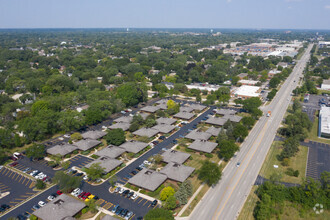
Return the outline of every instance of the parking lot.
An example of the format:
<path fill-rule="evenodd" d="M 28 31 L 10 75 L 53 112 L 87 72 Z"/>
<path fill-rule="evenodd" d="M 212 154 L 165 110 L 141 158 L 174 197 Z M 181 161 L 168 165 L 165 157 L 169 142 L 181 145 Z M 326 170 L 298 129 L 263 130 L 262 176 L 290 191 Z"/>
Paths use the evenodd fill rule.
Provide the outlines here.
<path fill-rule="evenodd" d="M 311 141 L 308 143 L 301 143 L 304 145 L 309 147 L 308 157 L 306 173 L 306 176 L 315 179 L 319 179 L 321 175 L 322 172 L 326 171 L 330 172 L 330 159 L 329 161 L 330 155 L 330 145 L 322 143 Z"/>
<path fill-rule="evenodd" d="M 70 167 L 76 166 L 75 167 L 81 168 L 85 166 L 89 163 L 93 161 L 93 159 L 86 157 L 82 155 L 78 155 L 74 157 L 69 160 L 71 162 Z"/>
<path fill-rule="evenodd" d="M 2 193 L 5 192 L 9 192 L 10 194 L 0 199 L 0 204 L 6 204 L 12 207 L 16 206 L 17 204 L 21 203 L 35 194 L 36 193 L 32 190 L 35 184 L 35 180 L 17 172 L 11 169 L 3 167 L 0 171 L 0 188 Z"/>
<path fill-rule="evenodd" d="M 31 171 L 34 170 L 38 170 L 42 172 L 47 175 L 47 176 L 52 177 L 54 176 L 55 172 L 52 168 L 53 167 L 48 166 L 48 162 L 45 160 L 43 160 L 33 161 L 28 158 L 24 157 L 17 161 L 18 163 L 14 168 L 19 170 L 22 171 L 26 169 L 27 168 L 31 168 L 30 172 Z"/>
<path fill-rule="evenodd" d="M 320 110 L 319 100 L 323 98 L 327 100 L 327 97 L 319 95 L 310 95 L 309 98 L 308 102 L 303 102 L 302 105 L 303 109 L 302 111 L 307 113 L 309 118 L 313 123 L 314 121 L 314 116 L 316 111 Z"/>

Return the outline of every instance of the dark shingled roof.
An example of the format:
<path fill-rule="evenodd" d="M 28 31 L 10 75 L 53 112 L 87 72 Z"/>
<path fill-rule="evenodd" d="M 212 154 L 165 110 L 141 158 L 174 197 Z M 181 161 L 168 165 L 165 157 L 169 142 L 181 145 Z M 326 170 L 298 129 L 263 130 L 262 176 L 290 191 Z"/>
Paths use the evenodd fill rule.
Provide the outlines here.
<path fill-rule="evenodd" d="M 157 124 L 166 124 L 171 125 L 175 123 L 176 121 L 177 120 L 170 118 L 166 118 L 162 117 L 160 118 L 159 118 L 156 120 Z"/>
<path fill-rule="evenodd" d="M 212 117 L 208 118 L 205 122 L 205 123 L 219 126 L 223 126 L 227 121 L 227 119 L 223 118 L 215 117 Z"/>
<path fill-rule="evenodd" d="M 124 149 L 119 147 L 113 146 L 109 145 L 111 146 L 108 146 L 96 152 L 95 155 L 102 156 L 106 156 L 112 158 L 116 158 L 118 157 L 126 151 Z"/>
<path fill-rule="evenodd" d="M 75 143 L 72 144 L 77 147 L 79 149 L 85 151 L 90 149 L 102 143 L 101 141 L 89 139 L 83 139 L 85 140 L 81 140 Z"/>
<path fill-rule="evenodd" d="M 86 165 L 86 168 L 89 168 L 92 164 L 99 163 L 101 167 L 105 168 L 104 169 L 104 172 L 107 173 L 111 172 L 113 170 L 117 167 L 122 164 L 122 161 L 114 159 L 109 157 L 104 156 L 97 159 Z"/>
<path fill-rule="evenodd" d="M 217 147 L 217 143 L 201 140 L 195 140 L 195 141 L 187 147 L 190 149 L 191 149 L 203 152 L 210 153 Z"/>
<path fill-rule="evenodd" d="M 149 138 L 154 136 L 158 134 L 159 132 L 158 130 L 151 128 L 142 128 L 132 133 L 135 135 L 141 136 L 145 136 Z"/>
<path fill-rule="evenodd" d="M 88 131 L 82 134 L 82 137 L 85 139 L 92 139 L 96 140 L 101 138 L 107 134 L 108 133 L 103 131 L 97 130 L 93 130 L 95 131 Z"/>
<path fill-rule="evenodd" d="M 128 152 L 137 153 L 142 150 L 148 146 L 148 143 L 141 142 L 139 141 L 131 140 L 129 141 L 128 141 L 119 146 L 119 147 L 124 149 L 124 150 Z"/>
<path fill-rule="evenodd" d="M 129 183 L 142 188 L 152 191 L 156 190 L 167 178 L 168 177 L 164 174 L 162 174 L 153 170 L 145 169 L 144 169 L 130 179 L 128 181 Z"/>
<path fill-rule="evenodd" d="M 112 129 L 116 129 L 119 128 L 123 130 L 124 131 L 128 130 L 130 126 L 130 123 L 120 122 L 118 123 L 113 124 L 108 128 Z"/>
<path fill-rule="evenodd" d="M 165 174 L 169 179 L 174 180 L 179 182 L 183 182 L 192 174 L 195 169 L 195 168 L 171 162 L 169 163 L 159 172 Z"/>
<path fill-rule="evenodd" d="M 57 145 L 53 147 L 47 149 L 46 151 L 48 154 L 55 155 L 60 154 L 58 155 L 65 156 L 67 154 L 68 154 L 78 149 L 76 146 L 69 144 L 62 144 L 64 145 L 60 144 L 62 145 Z"/>
<path fill-rule="evenodd" d="M 172 162 L 179 163 L 177 164 L 182 164 L 191 156 L 189 155 L 191 154 L 169 149 L 162 154 L 160 155 L 163 157 L 163 161 L 167 163 Z"/>
<path fill-rule="evenodd" d="M 195 131 L 192 131 L 187 135 L 184 137 L 194 140 L 207 140 L 212 136 L 211 134 L 206 132 L 202 132 L 194 130 Z"/>
<path fill-rule="evenodd" d="M 195 114 L 193 113 L 184 112 L 180 112 L 176 114 L 172 117 L 174 117 L 182 119 L 189 120 L 194 117 Z"/>
<path fill-rule="evenodd" d="M 68 217 L 72 217 L 78 213 L 86 206 L 84 202 L 74 198 L 65 194 L 62 194 L 56 198 L 52 201 L 49 201 L 46 205 L 35 211 L 32 214 L 43 220 L 62 220 L 67 218 Z"/>
<path fill-rule="evenodd" d="M 174 125 L 163 124 L 159 124 L 153 127 L 152 128 L 159 131 L 161 133 L 165 134 L 170 133 L 173 129 L 174 131 L 175 127 Z"/>

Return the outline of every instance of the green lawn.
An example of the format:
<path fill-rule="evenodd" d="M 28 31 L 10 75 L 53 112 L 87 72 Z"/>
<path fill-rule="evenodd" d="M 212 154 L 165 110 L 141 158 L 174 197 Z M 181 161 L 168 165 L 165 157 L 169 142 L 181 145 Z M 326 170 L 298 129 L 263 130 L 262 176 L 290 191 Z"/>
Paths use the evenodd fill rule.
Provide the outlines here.
<path fill-rule="evenodd" d="M 317 117 L 316 116 L 311 130 L 308 135 L 308 139 L 311 140 L 318 142 L 329 144 L 330 144 L 330 140 L 325 138 L 319 138 L 318 135 L 318 128 L 319 118 Z"/>
<path fill-rule="evenodd" d="M 279 155 L 282 150 L 281 144 L 282 142 L 275 141 L 272 145 L 268 153 L 260 172 L 260 175 L 268 179 L 270 178 L 270 177 L 274 172 L 278 172 L 282 174 L 282 179 L 280 180 L 284 182 L 297 183 L 302 183 L 302 177 L 305 177 L 306 166 L 307 162 L 308 148 L 304 146 L 299 146 L 299 151 L 296 155 L 295 157 L 290 158 L 290 162 L 289 166 L 286 167 L 282 166 L 281 161 L 277 161 L 277 155 Z M 287 169 L 287 168 L 291 168 L 295 170 L 299 170 L 300 175 L 297 177 L 290 176 L 284 173 Z M 273 164 L 274 165 L 278 165 L 278 168 L 274 168 Z"/>

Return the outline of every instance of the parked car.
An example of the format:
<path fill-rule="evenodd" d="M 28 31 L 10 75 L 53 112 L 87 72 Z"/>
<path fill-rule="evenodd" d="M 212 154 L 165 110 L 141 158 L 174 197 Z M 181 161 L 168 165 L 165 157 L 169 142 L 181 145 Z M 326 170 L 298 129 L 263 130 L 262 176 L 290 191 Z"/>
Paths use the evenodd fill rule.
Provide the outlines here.
<path fill-rule="evenodd" d="M 131 197 L 132 200 L 135 200 L 138 196 L 138 194 L 137 193 L 133 193 L 133 195 Z"/>
<path fill-rule="evenodd" d="M 96 196 L 92 194 L 88 196 L 85 200 L 86 202 L 93 199 L 93 198 Z"/>
<path fill-rule="evenodd" d="M 9 165 L 12 167 L 13 167 L 17 165 L 18 163 L 19 162 L 14 162 Z"/>
<path fill-rule="evenodd" d="M 115 213 L 118 207 L 121 207 L 119 205 L 115 205 L 111 211 L 111 212 Z"/>
<path fill-rule="evenodd" d="M 117 192 L 120 194 L 122 194 L 125 190 L 126 189 L 122 188 Z"/>
<path fill-rule="evenodd" d="M 127 194 L 127 198 L 129 198 L 134 195 L 134 192 L 130 192 Z"/>
<path fill-rule="evenodd" d="M 120 214 L 121 217 L 125 217 L 128 212 L 128 211 L 129 210 L 126 209 L 122 210 L 122 212 Z"/>
<path fill-rule="evenodd" d="M 160 136 L 159 139 L 161 140 L 165 140 L 167 138 L 164 136 Z"/>
<path fill-rule="evenodd" d="M 135 170 L 134 169 L 131 173 L 132 175 L 136 175 L 138 172 Z"/>
<path fill-rule="evenodd" d="M 147 161 L 149 160 L 144 160 L 143 164 L 144 163 L 146 165 L 151 165 L 151 162 Z"/>
<path fill-rule="evenodd" d="M 173 144 L 177 144 L 178 142 L 175 138 L 172 142 Z"/>
<path fill-rule="evenodd" d="M 144 168 L 138 167 L 135 168 L 139 171 L 140 171 Z"/>
<path fill-rule="evenodd" d="M 78 188 L 74 189 L 71 193 L 71 195 L 75 196 L 76 198 L 80 193 L 81 192 L 80 188 Z"/>
<path fill-rule="evenodd" d="M 131 190 L 126 190 L 121 194 L 124 196 L 126 196 L 130 191 Z"/>
<path fill-rule="evenodd" d="M 116 215 L 118 215 L 122 212 L 123 208 L 122 208 L 119 206 L 118 206 L 115 212 Z"/>
<path fill-rule="evenodd" d="M 130 213 L 129 211 L 125 217 L 125 220 L 129 220 L 133 215 L 134 214 L 131 210 Z"/>
<path fill-rule="evenodd" d="M 28 167 L 29 168 L 24 169 L 23 172 L 24 173 L 26 173 L 32 169 Z"/>
<path fill-rule="evenodd" d="M 55 199 L 55 196 L 51 195 L 47 197 L 47 200 L 51 201 Z"/>
<path fill-rule="evenodd" d="M 114 193 L 118 193 L 121 189 L 121 187 L 116 187 L 114 191 Z"/>
<path fill-rule="evenodd" d="M 79 199 L 83 198 L 81 197 L 84 196 L 86 192 L 84 192 L 82 191 L 78 196 Z"/>
<path fill-rule="evenodd" d="M 40 208 L 40 206 L 38 205 L 34 205 L 32 208 L 36 210 Z"/>
<path fill-rule="evenodd" d="M 158 203 L 158 202 L 159 201 L 155 200 L 151 203 L 151 207 L 155 207 Z"/>
<path fill-rule="evenodd" d="M 41 208 L 42 207 L 46 205 L 47 204 L 43 201 L 39 201 L 38 204 Z"/>
<path fill-rule="evenodd" d="M 56 193 L 59 195 L 63 194 L 59 189 Z"/>

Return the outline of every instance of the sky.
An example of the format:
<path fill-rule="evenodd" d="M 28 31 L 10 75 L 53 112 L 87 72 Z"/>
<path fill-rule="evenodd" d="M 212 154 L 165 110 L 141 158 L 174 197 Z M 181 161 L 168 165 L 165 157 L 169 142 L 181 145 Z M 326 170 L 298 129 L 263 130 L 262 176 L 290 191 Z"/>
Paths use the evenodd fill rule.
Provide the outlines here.
<path fill-rule="evenodd" d="M 236 28 L 269 29 L 330 29 L 330 0 L 0 0 L 0 28 Z"/>

